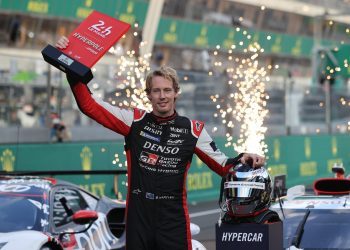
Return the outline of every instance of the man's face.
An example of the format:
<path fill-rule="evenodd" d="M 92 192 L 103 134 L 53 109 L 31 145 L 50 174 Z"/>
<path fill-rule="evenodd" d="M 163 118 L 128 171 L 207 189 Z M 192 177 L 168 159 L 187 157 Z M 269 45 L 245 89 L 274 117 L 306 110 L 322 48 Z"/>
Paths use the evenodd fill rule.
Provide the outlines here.
<path fill-rule="evenodd" d="M 173 114 L 175 109 L 175 99 L 179 95 L 175 91 L 173 87 L 173 83 L 169 80 L 161 76 L 154 76 L 152 80 L 150 94 L 149 92 L 148 97 L 151 102 L 154 114 L 160 117 L 165 117 L 169 116 Z"/>

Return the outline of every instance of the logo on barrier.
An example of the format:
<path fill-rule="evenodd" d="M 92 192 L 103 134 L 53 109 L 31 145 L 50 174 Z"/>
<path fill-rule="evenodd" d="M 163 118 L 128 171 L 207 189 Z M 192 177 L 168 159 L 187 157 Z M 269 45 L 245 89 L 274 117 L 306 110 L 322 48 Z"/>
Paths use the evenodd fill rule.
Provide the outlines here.
<path fill-rule="evenodd" d="M 311 155 L 311 139 L 307 137 L 306 137 L 304 141 L 305 151 L 305 155 L 307 159 L 310 159 Z"/>
<path fill-rule="evenodd" d="M 332 137 L 332 141 L 331 139 L 332 145 L 332 155 L 335 156 L 336 156 L 338 152 L 337 139 L 336 137 Z"/>
<path fill-rule="evenodd" d="M 201 159 L 197 156 L 195 156 L 195 160 L 197 168 L 200 169 L 204 166 L 204 164 Z"/>
<path fill-rule="evenodd" d="M 82 167 L 83 170 L 88 171 L 92 169 L 92 157 L 93 155 L 90 148 L 86 146 L 82 149 L 82 150 L 80 154 L 81 159 Z M 85 175 L 85 178 L 88 179 L 89 177 L 89 175 Z"/>
<path fill-rule="evenodd" d="M 14 171 L 15 156 L 14 156 L 12 151 L 8 149 L 7 149 L 3 151 L 1 156 L 0 159 L 0 160 L 2 164 L 2 169 L 3 171 L 7 171 L 9 172 Z"/>
<path fill-rule="evenodd" d="M 273 153 L 276 162 L 280 160 L 280 141 L 277 139 L 276 138 L 273 142 L 274 148 L 274 155 Z"/>

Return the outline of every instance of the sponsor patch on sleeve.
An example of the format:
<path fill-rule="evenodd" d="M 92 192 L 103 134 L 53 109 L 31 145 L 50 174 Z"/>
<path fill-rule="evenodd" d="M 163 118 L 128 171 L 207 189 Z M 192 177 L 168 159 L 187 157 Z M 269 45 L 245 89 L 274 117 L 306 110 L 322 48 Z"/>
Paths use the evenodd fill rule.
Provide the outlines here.
<path fill-rule="evenodd" d="M 197 138 L 198 138 L 204 126 L 204 123 L 199 121 L 193 120 L 191 120 L 191 126 L 192 134 Z"/>

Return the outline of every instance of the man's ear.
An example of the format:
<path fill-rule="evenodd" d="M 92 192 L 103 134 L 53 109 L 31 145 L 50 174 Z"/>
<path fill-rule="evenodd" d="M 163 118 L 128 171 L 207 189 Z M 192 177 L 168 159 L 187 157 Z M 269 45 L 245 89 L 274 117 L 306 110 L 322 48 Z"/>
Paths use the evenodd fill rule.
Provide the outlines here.
<path fill-rule="evenodd" d="M 150 95 L 151 94 L 147 94 L 147 97 L 149 101 L 152 101 L 152 99 Z"/>

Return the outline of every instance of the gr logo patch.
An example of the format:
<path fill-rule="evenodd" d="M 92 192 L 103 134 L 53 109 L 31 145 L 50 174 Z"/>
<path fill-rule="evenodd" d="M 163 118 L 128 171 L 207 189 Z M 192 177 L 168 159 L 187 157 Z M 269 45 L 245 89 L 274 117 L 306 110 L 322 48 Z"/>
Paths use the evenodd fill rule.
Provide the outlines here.
<path fill-rule="evenodd" d="M 152 165 L 156 165 L 159 157 L 158 155 L 150 153 L 143 151 L 142 152 L 140 156 L 140 160 L 145 163 Z"/>

